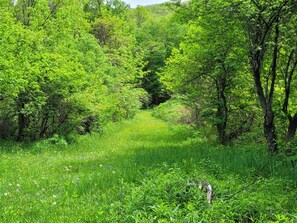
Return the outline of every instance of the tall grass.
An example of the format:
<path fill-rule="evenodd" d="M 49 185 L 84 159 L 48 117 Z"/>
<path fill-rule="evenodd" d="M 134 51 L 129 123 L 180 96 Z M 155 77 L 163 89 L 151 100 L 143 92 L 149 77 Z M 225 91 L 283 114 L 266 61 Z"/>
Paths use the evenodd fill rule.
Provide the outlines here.
<path fill-rule="evenodd" d="M 296 170 L 289 165 L 270 159 L 260 145 L 250 145 L 244 148 L 228 147 L 220 147 L 204 139 L 191 128 L 180 125 L 174 126 L 152 117 L 150 111 L 143 111 L 133 120 L 108 126 L 103 135 L 95 134 L 80 138 L 76 143 L 69 145 L 62 143 L 54 145 L 46 141 L 28 145 L 5 142 L 0 143 L 0 222 L 139 222 L 293 222 L 297 220 L 296 189 Z M 212 205 L 207 204 L 204 193 L 195 187 L 187 188 L 188 180 L 200 180 L 206 178 L 213 186 L 216 194 Z M 255 178 L 256 182 L 246 188 Z"/>

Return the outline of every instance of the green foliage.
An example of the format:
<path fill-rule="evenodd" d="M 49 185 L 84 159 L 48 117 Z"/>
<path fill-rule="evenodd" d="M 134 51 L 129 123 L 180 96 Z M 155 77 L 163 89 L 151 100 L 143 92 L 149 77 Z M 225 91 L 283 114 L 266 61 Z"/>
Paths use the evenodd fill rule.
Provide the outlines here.
<path fill-rule="evenodd" d="M 165 102 L 160 104 L 159 106 L 154 108 L 153 115 L 154 116 L 156 117 L 175 124 L 179 123 L 188 124 L 196 124 L 195 115 L 195 113 L 192 108 L 188 107 L 183 101 L 182 98 L 173 98 Z"/>
<path fill-rule="evenodd" d="M 29 144 L 0 141 L 0 148 L 0 202 L 1 221 L 6 222 L 100 222 L 287 222 L 296 222 L 296 170 L 268 159 L 263 147 L 255 144 L 244 147 L 222 147 L 211 143 L 187 126 L 178 125 L 174 126 L 152 117 L 150 112 L 142 111 L 135 118 L 124 123 L 114 123 L 106 127 L 104 135 L 95 134 L 84 136 L 75 143 L 64 147 L 62 137 L 56 135 L 52 139 Z M 201 180 L 205 179 L 212 185 L 214 192 L 213 202 L 209 205 L 207 202 L 205 192 L 188 183 Z"/>
<path fill-rule="evenodd" d="M 251 134 L 259 134 L 260 127 L 264 133 L 270 149 L 277 146 L 275 131 L 280 139 L 285 137 L 288 141 L 295 135 L 297 123 L 297 115 L 294 111 L 295 102 L 292 97 L 297 89 L 292 86 L 295 82 L 296 64 L 296 40 L 291 33 L 296 31 L 296 26 L 291 25 L 296 23 L 295 8 L 293 1 L 279 1 L 275 2 L 251 1 L 192 0 L 187 4 L 176 4 L 176 11 L 175 18 L 186 25 L 186 36 L 166 61 L 166 65 L 160 74 L 160 80 L 173 94 L 181 94 L 187 97 L 187 102 L 191 103 L 193 107 L 197 109 L 199 116 L 203 121 L 217 129 L 217 138 L 220 143 L 227 144 L 236 139 L 246 132 L 255 131 Z M 259 116 L 265 119 L 263 128 Z M 262 116 L 262 112 L 267 113 Z"/>
<path fill-rule="evenodd" d="M 132 117 L 141 105 L 139 100 L 144 94 L 135 88 L 137 81 L 141 76 L 141 55 L 134 51 L 133 44 L 134 38 L 129 33 L 129 27 L 119 18 L 113 15 L 111 9 L 120 2 L 108 2 L 106 17 L 95 20 L 93 24 L 102 24 L 108 26 L 108 42 L 100 46 L 96 38 L 89 33 L 91 25 L 85 18 L 86 14 L 81 6 L 82 2 L 65 0 L 49 2 L 42 0 L 28 2 L 19 1 L 6 7 L 1 7 L 0 40 L 0 82 L 0 121 L 1 127 L 0 138 L 14 138 L 20 140 L 34 140 L 46 137 L 50 137 L 55 134 L 65 136 L 74 132 L 85 133 L 97 128 L 101 128 L 105 123 Z"/>
<path fill-rule="evenodd" d="M 151 105 L 157 105 L 169 99 L 170 98 L 170 94 L 165 87 L 160 81 L 158 74 L 165 66 L 165 59 L 169 57 L 173 48 L 177 47 L 184 34 L 184 26 L 176 22 L 173 15 L 173 10 L 164 5 L 153 5 L 155 6 L 143 7 L 138 7 L 134 9 L 128 14 L 131 25 L 133 27 L 132 32 L 135 36 L 138 46 L 143 53 L 143 60 L 146 62 L 143 68 L 144 74 L 141 85 L 151 96 Z"/>
<path fill-rule="evenodd" d="M 282 214 L 286 207 L 290 207 L 290 202 L 282 202 L 288 196 L 284 194 L 275 200 L 270 199 L 277 190 L 277 186 L 281 186 L 282 182 L 275 180 L 261 179 L 241 194 L 229 200 L 230 192 L 235 192 L 240 189 L 239 184 L 244 182 L 242 182 L 234 176 L 226 176 L 223 181 L 211 178 L 199 168 L 200 163 L 196 166 L 185 162 L 184 165 L 190 165 L 193 169 L 190 175 L 182 170 L 183 167 L 174 166 L 164 164 L 146 174 L 146 178 L 139 184 L 125 184 L 120 186 L 121 196 L 120 201 L 112 203 L 109 212 L 109 217 L 105 220 L 121 222 L 207 222 L 254 222 L 277 221 L 280 212 Z M 196 187 L 187 186 L 190 177 L 196 179 L 202 179 L 205 177 L 211 181 L 217 190 L 212 205 L 207 204 L 205 193 Z M 294 194 L 290 192 L 289 199 L 293 198 Z M 289 215 L 284 215 L 284 219 L 290 219 Z M 265 193 L 258 193 L 262 190 L 268 191 Z M 290 185 L 284 185 L 285 188 L 289 189 Z M 281 202 L 282 206 L 276 203 Z M 117 209 L 121 211 L 119 215 Z"/>
<path fill-rule="evenodd" d="M 168 89 L 177 94 L 181 94 L 185 95 L 189 104 L 197 110 L 201 119 L 217 129 L 218 141 L 223 144 L 229 143 L 232 139 L 237 137 L 242 134 L 242 130 L 250 127 L 242 127 L 252 115 L 254 116 L 255 101 L 250 96 L 252 86 L 247 76 L 248 69 L 245 63 L 244 54 L 246 54 L 245 45 L 245 37 L 243 31 L 240 27 L 240 23 L 233 20 L 233 16 L 231 11 L 229 11 L 230 3 L 226 2 L 222 3 L 218 1 L 209 1 L 206 5 L 201 1 L 193 1 L 189 9 L 197 18 L 188 22 L 187 27 L 187 35 L 181 43 L 178 49 L 174 49 L 173 52 L 166 62 L 166 66 L 161 75 L 161 81 L 165 84 Z"/>

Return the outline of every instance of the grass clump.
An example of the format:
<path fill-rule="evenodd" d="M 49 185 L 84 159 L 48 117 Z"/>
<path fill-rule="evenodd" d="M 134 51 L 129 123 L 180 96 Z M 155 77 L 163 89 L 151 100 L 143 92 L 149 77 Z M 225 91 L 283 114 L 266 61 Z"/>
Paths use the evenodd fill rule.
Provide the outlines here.
<path fill-rule="evenodd" d="M 0 162 L 0 222 L 131 222 L 295 222 L 297 209 L 296 203 L 297 189 L 296 168 L 268 157 L 261 146 L 251 145 L 247 147 L 220 147 L 209 142 L 189 127 L 180 125 L 173 126 L 151 116 L 151 111 L 142 111 L 132 120 L 108 126 L 103 135 L 94 134 L 84 137 L 72 144 L 45 142 L 27 145 L 5 142 L 1 143 Z M 205 192 L 194 186 L 189 186 L 188 182 L 193 180 L 198 181 L 205 179 L 212 184 L 215 193 L 212 204 L 207 203 Z"/>

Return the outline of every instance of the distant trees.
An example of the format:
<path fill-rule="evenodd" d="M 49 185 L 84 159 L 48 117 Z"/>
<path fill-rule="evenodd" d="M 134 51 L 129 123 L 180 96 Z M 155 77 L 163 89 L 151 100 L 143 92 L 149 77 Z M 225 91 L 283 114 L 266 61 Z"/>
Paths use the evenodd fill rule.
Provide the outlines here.
<path fill-rule="evenodd" d="M 144 73 L 142 80 L 141 87 L 145 89 L 149 94 L 151 98 L 151 105 L 157 105 L 169 99 L 170 98 L 170 94 L 160 80 L 158 73 L 162 71 L 165 66 L 165 61 L 170 55 L 174 47 L 178 47 L 179 43 L 183 37 L 184 31 L 184 25 L 177 22 L 173 16 L 173 10 L 164 5 L 157 5 L 159 6 L 142 7 L 138 7 L 129 13 L 129 19 L 133 27 L 132 32 L 135 36 L 138 47 L 143 53 L 143 59 L 145 62 L 143 69 Z"/>

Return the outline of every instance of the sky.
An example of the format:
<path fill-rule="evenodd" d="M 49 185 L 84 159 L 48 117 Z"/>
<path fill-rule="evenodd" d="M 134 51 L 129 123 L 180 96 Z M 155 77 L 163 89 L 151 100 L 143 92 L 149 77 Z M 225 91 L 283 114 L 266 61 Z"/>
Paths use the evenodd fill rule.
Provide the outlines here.
<path fill-rule="evenodd" d="M 125 2 L 129 4 L 131 4 L 129 5 L 133 8 L 137 6 L 138 5 L 143 5 L 141 6 L 148 5 L 162 3 L 169 1 L 170 0 L 122 0 Z"/>

